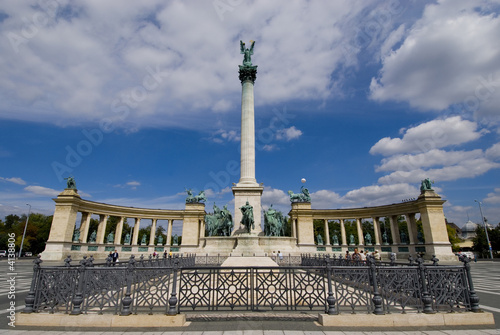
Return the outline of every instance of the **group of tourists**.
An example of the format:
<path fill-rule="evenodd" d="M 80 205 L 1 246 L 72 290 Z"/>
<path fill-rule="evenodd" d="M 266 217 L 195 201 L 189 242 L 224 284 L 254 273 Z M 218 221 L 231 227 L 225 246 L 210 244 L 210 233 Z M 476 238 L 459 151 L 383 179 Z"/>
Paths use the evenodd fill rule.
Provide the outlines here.
<path fill-rule="evenodd" d="M 366 259 L 369 254 L 369 253 L 362 250 L 359 251 L 356 247 L 353 254 L 350 254 L 349 250 L 346 251 L 344 258 L 347 260 L 362 261 L 366 261 Z M 381 259 L 380 255 L 377 250 L 376 250 L 371 253 L 371 257 L 372 255 L 376 261 Z"/>

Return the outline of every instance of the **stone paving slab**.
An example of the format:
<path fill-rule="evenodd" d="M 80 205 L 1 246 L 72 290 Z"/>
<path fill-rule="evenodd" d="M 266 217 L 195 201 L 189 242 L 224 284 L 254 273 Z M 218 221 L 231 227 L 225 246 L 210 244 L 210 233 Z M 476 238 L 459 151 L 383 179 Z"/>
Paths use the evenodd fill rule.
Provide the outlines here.
<path fill-rule="evenodd" d="M 157 331 L 129 332 L 125 331 L 121 332 L 109 331 L 96 332 L 76 331 L 60 331 L 24 330 L 18 330 L 4 329 L 0 331 L 0 335 L 66 335 L 118 335 L 209 335 L 401 335 L 457 335 L 500 335 L 500 329 L 449 330 L 435 330 L 413 331 L 345 331 L 297 330 L 229 330 L 207 331 Z"/>

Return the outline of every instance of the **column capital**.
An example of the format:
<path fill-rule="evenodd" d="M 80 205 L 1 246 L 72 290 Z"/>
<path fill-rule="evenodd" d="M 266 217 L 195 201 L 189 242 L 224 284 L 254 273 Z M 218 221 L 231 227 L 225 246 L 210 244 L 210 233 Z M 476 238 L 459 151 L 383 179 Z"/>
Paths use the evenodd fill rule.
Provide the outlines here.
<path fill-rule="evenodd" d="M 257 67 L 258 66 L 245 66 L 239 65 L 239 78 L 242 84 L 246 81 L 248 80 L 252 82 L 253 85 L 256 79 Z"/>

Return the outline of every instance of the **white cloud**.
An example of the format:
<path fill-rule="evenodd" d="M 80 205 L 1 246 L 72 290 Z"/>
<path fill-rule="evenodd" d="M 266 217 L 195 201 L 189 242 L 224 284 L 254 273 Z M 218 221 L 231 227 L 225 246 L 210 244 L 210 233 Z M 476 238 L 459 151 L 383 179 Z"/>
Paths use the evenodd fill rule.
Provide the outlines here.
<path fill-rule="evenodd" d="M 226 112 L 232 109 L 232 102 L 225 99 L 220 99 L 222 100 L 217 101 L 212 108 L 213 111 L 216 112 Z"/>
<path fill-rule="evenodd" d="M 488 193 L 487 197 L 484 200 L 485 203 L 494 204 L 500 204 L 500 188 L 496 188 L 495 187 L 494 192 Z"/>
<path fill-rule="evenodd" d="M 238 131 L 232 130 L 228 130 L 220 129 L 214 133 L 211 138 L 211 140 L 217 143 L 234 142 L 239 142 L 240 140 L 240 135 Z"/>
<path fill-rule="evenodd" d="M 131 186 L 140 186 L 141 184 L 140 182 L 136 181 L 129 181 L 131 182 L 127 182 L 126 185 Z"/>
<path fill-rule="evenodd" d="M 425 169 L 418 169 L 407 171 L 400 170 L 379 178 L 378 182 L 382 184 L 390 184 L 402 182 L 416 183 L 426 178 L 430 178 L 431 180 L 450 181 L 465 178 L 473 178 L 481 175 L 492 169 L 500 168 L 500 163 L 492 162 L 485 158 L 479 158 L 475 159 L 460 162 L 457 164 L 440 168 L 424 170 Z"/>
<path fill-rule="evenodd" d="M 477 131 L 477 123 L 463 119 L 459 116 L 454 116 L 441 120 L 433 120 L 408 129 L 404 133 L 403 138 L 394 138 L 386 137 L 378 141 L 370 150 L 371 155 L 380 154 L 386 156 L 405 153 L 425 152 L 429 150 L 461 144 L 476 140 L 480 137 L 484 131 Z"/>
<path fill-rule="evenodd" d="M 279 130 L 276 134 L 276 139 L 280 140 L 284 139 L 284 140 L 288 141 L 299 138 L 302 134 L 302 131 L 298 129 L 294 126 L 291 127 Z"/>
<path fill-rule="evenodd" d="M 380 53 L 381 57 L 382 60 L 392 52 L 392 49 L 394 45 L 400 42 L 404 35 L 405 31 L 405 26 L 406 25 L 402 24 L 388 36 L 388 37 L 382 44 L 380 49 L 381 49 Z"/>
<path fill-rule="evenodd" d="M 277 150 L 277 149 L 276 145 L 271 145 L 267 144 L 262 147 L 262 150 L 270 152 L 273 151 Z"/>
<path fill-rule="evenodd" d="M 411 106 L 426 110 L 441 110 L 455 104 L 467 111 L 475 112 L 479 110 L 482 115 L 494 115 L 499 113 L 497 107 L 500 103 L 500 71 L 498 65 L 500 61 L 500 17 L 488 10 L 488 6 L 492 5 L 492 1 L 448 0 L 442 0 L 435 4 L 427 5 L 422 18 L 409 29 L 402 45 L 383 59 L 383 67 L 378 78 L 372 78 L 370 86 L 371 98 L 380 101 L 392 100 L 409 102 Z"/>
<path fill-rule="evenodd" d="M 394 203 L 398 203 L 405 199 L 416 197 L 419 193 L 419 191 L 416 187 L 401 181 L 400 183 L 395 183 L 388 185 L 376 185 L 364 187 L 350 191 L 343 197 L 344 201 L 355 203 L 365 206 L 373 206 Z"/>
<path fill-rule="evenodd" d="M 15 34 L 24 40 L 19 46 L 5 38 L 0 40 L 2 81 L 0 85 L 0 96 L 3 102 L 0 111 L 2 118 L 46 122 L 62 125 L 73 125 L 105 119 L 113 120 L 116 127 L 178 126 L 196 129 L 205 129 L 215 123 L 213 114 L 226 112 L 239 105 L 241 88 L 237 71 L 242 58 L 239 52 L 239 40 L 256 40 L 254 62 L 259 68 L 255 91 L 257 105 L 291 100 L 323 99 L 333 94 L 331 88 L 336 86 L 331 74 L 346 60 L 340 47 L 353 32 L 363 10 L 374 5 L 361 1 L 318 3 L 302 0 L 289 3 L 261 1 L 243 2 L 233 11 L 225 13 L 222 21 L 211 1 L 179 2 L 148 1 L 143 3 L 128 1 L 65 3 L 55 9 L 56 19 L 51 18 L 40 24 L 32 35 L 23 37 L 23 28 L 37 17 L 46 17 L 46 12 L 34 0 L 23 3 L 6 3 L 1 9 L 7 16 L 0 27 L 2 36 Z"/>
<path fill-rule="evenodd" d="M 26 183 L 22 178 L 14 177 L 10 178 L 6 178 L 0 177 L 0 181 L 5 181 L 14 183 L 20 185 L 26 185 Z"/>
<path fill-rule="evenodd" d="M 426 168 L 434 166 L 448 166 L 462 163 L 463 161 L 472 160 L 483 157 L 484 155 L 483 151 L 479 149 L 468 151 L 446 151 L 438 149 L 433 149 L 425 153 L 401 155 L 397 155 L 382 159 L 381 165 L 376 168 L 376 172 L 387 171 L 411 171 L 420 168 Z"/>
<path fill-rule="evenodd" d="M 114 185 L 114 187 L 119 188 L 127 188 L 127 187 L 133 190 L 136 190 L 139 185 L 140 187 L 141 183 L 137 181 L 128 181 L 130 182 L 126 182 L 124 185 L 120 184 Z"/>
<path fill-rule="evenodd" d="M 283 190 L 275 189 L 271 187 L 265 185 L 264 190 L 262 195 L 262 199 L 261 201 L 264 206 L 265 203 L 268 207 L 272 203 L 274 208 L 280 205 L 288 205 L 290 204 L 289 197 Z"/>
<path fill-rule="evenodd" d="M 36 195 L 46 196 L 57 197 L 60 192 L 60 191 L 55 190 L 53 189 L 40 186 L 28 186 L 23 189 L 25 190 L 32 193 Z"/>
<path fill-rule="evenodd" d="M 486 150 L 486 157 L 492 160 L 496 160 L 500 159 L 500 143 L 496 143 L 491 147 Z"/>
<path fill-rule="evenodd" d="M 342 202 L 342 198 L 338 193 L 328 190 L 318 190 L 318 191 L 311 193 L 311 198 L 312 204 L 315 208 L 319 209 L 338 208 Z"/>

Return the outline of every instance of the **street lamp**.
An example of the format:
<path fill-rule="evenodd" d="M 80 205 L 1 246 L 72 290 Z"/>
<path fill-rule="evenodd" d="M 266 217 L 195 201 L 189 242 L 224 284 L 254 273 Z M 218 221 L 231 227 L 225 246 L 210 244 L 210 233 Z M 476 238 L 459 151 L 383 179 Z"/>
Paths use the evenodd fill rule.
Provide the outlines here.
<path fill-rule="evenodd" d="M 25 237 L 27 226 L 31 210 L 31 206 L 30 204 L 26 204 L 28 207 L 29 205 L 29 210 L 25 225 L 24 230 L 24 231 L 20 248 L 19 253 L 19 259 L 21 256 L 21 254 Z"/>
<path fill-rule="evenodd" d="M 484 219 L 483 212 L 482 214 L 481 202 L 474 200 L 474 201 L 478 203 L 482 220 L 486 235 L 489 251 L 491 259 L 493 260 L 493 257 L 491 244 L 489 239 L 487 227 Z"/>

